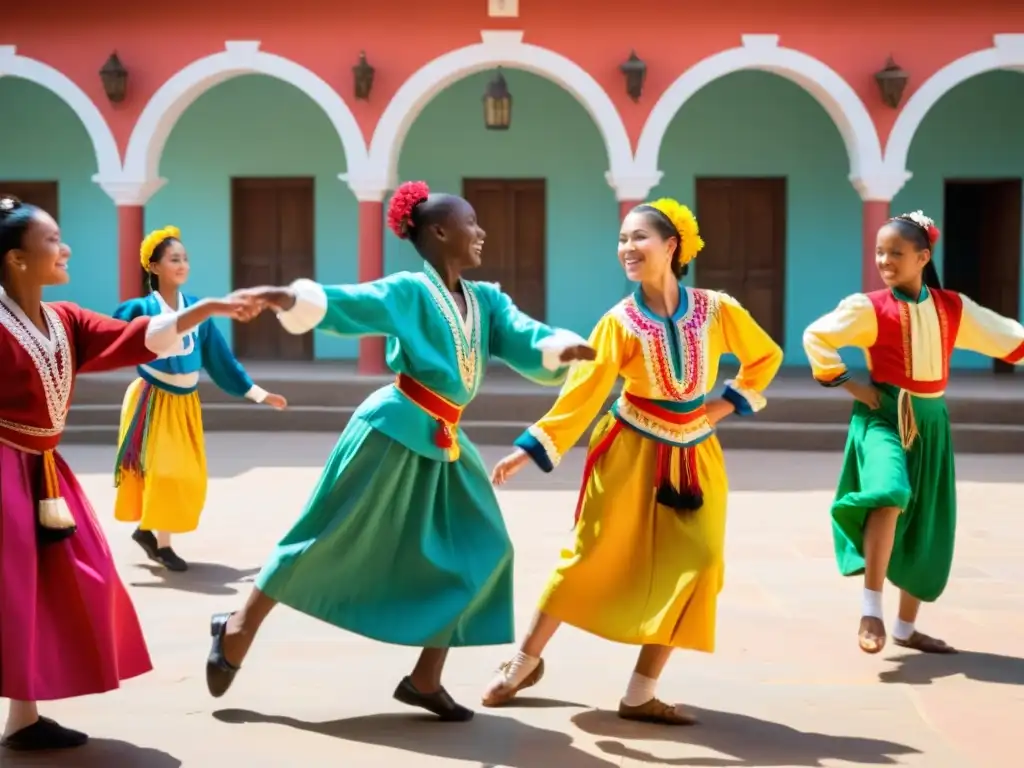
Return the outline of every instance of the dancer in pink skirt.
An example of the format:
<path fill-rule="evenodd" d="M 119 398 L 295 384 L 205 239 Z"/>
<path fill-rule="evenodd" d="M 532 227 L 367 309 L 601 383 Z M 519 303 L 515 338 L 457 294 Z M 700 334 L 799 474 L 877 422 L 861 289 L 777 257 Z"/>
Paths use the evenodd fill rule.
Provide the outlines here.
<path fill-rule="evenodd" d="M 28 751 L 77 747 L 87 742 L 87 736 L 39 715 L 36 702 L 100 693 L 119 687 L 119 681 L 147 673 L 152 665 L 134 608 L 116 572 L 106 540 L 73 473 L 55 451 L 62 434 L 76 374 L 139 365 L 181 348 L 183 335 L 214 314 L 248 320 L 258 311 L 251 300 L 237 298 L 200 302 L 179 313 L 139 318 L 128 324 L 66 303 L 43 303 L 43 286 L 67 283 L 69 252 L 51 215 L 9 196 L 0 196 L 0 556 L 0 697 L 12 700 L 0 747 Z"/>

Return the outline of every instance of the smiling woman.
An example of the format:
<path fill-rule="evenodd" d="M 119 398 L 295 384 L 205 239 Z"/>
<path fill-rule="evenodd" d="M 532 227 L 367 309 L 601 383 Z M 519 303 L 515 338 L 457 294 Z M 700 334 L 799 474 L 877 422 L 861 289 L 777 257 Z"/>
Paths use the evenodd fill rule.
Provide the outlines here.
<path fill-rule="evenodd" d="M 257 386 L 231 352 L 226 340 L 213 322 L 205 322 L 187 336 L 179 349 L 152 362 L 138 366 L 139 377 L 130 385 L 124 397 L 115 470 L 115 519 L 139 524 L 132 537 L 150 559 L 172 571 L 187 571 L 188 565 L 171 547 L 171 534 L 195 531 L 206 500 L 207 475 L 202 418 L 198 389 L 200 370 L 205 370 L 216 385 L 226 393 L 279 409 L 286 407 L 286 400 Z M 150 288 L 149 295 L 123 303 L 114 314 L 125 321 L 146 316 L 162 316 L 198 304 L 198 299 L 182 292 L 191 270 L 179 228 L 170 226 L 151 232 L 140 245 L 140 262 Z"/>
<path fill-rule="evenodd" d="M 0 579 L 0 698 L 12 699 L 0 747 L 16 750 L 39 750 L 77 747 L 87 742 L 87 736 L 39 715 L 36 702 L 106 692 L 152 668 L 136 613 L 119 578 L 101 528 L 72 471 L 57 453 L 77 373 L 102 371 L 149 362 L 179 345 L 181 337 L 213 314 L 247 318 L 252 301 L 208 301 L 158 319 L 141 318 L 128 323 L 64 303 L 42 303 L 43 287 L 67 283 L 70 251 L 51 215 L 9 196 L 0 196 L 0 366 L 4 377 L 0 395 L 0 562 L 19 579 Z"/>
<path fill-rule="evenodd" d="M 489 358 L 500 358 L 526 377 L 550 385 L 563 381 L 569 361 L 593 358 L 594 352 L 577 335 L 551 328 L 523 314 L 496 285 L 462 280 L 462 271 L 480 264 L 485 234 L 471 205 L 462 197 L 431 193 L 423 181 L 400 185 L 391 202 L 386 221 L 398 238 L 410 241 L 423 261 L 423 271 L 398 273 L 373 282 L 349 286 L 325 286 L 303 279 L 288 287 L 256 289 L 248 294 L 274 307 L 285 330 L 297 334 L 316 329 L 346 336 L 388 336 L 389 362 L 398 375 L 396 383 L 374 392 L 353 414 L 300 518 L 278 544 L 242 611 L 213 616 L 211 628 L 214 639 L 206 670 L 210 694 L 221 697 L 232 683 L 262 621 L 279 602 L 341 628 L 384 642 L 424 648 L 414 670 L 398 684 L 393 696 L 404 704 L 424 708 L 444 720 L 469 720 L 474 712 L 456 703 L 440 684 L 448 647 L 504 644 L 513 639 L 512 546 L 482 458 L 459 426 L 462 411 L 477 393 Z"/>

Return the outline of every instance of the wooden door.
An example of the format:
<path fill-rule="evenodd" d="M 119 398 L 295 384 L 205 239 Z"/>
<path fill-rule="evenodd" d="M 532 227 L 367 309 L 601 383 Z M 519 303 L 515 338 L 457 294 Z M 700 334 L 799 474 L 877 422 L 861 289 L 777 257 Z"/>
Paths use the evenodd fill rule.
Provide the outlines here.
<path fill-rule="evenodd" d="M 539 320 L 544 320 L 546 309 L 546 184 L 544 180 L 518 180 L 464 179 L 463 195 L 475 208 L 479 223 L 487 233 L 482 256 L 482 266 L 468 274 L 469 279 L 499 283 L 522 311 Z"/>
<path fill-rule="evenodd" d="M 9 194 L 15 196 L 25 203 L 34 205 L 46 211 L 59 223 L 59 217 L 58 202 L 59 192 L 58 181 L 0 181 L 0 195 Z"/>
<path fill-rule="evenodd" d="M 783 343 L 785 315 L 786 178 L 703 178 L 696 181 L 696 213 L 706 247 L 693 264 L 696 274 L 696 283 L 699 287 L 723 291 L 737 299 L 778 343 Z"/>
<path fill-rule="evenodd" d="M 300 277 L 315 277 L 314 234 L 314 180 L 310 178 L 233 178 L 232 183 L 232 262 L 233 284 L 236 289 L 261 285 L 285 285 Z M 271 313 L 265 313 L 251 323 L 234 325 L 234 351 L 240 359 L 305 361 L 313 358 L 313 334 L 297 336 L 285 333 Z"/>
<path fill-rule="evenodd" d="M 1020 317 L 1020 285 L 1022 184 L 1020 179 L 987 181 L 948 181 L 945 186 L 943 248 L 943 282 L 946 287 L 966 294 L 982 305 L 1002 315 L 1014 318 Z M 1012 365 L 996 360 L 992 363 L 996 373 L 1011 373 L 1015 369 Z"/>

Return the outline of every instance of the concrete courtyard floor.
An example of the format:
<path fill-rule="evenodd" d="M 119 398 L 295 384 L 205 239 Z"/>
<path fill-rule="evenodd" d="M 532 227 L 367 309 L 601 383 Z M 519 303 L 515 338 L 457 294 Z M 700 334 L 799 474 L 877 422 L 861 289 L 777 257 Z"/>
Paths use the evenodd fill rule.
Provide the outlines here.
<path fill-rule="evenodd" d="M 91 745 L 72 754 L 26 758 L 0 751 L 0 765 L 75 768 L 309 768 L 330 767 L 609 768 L 613 766 L 687 766 L 751 768 L 793 766 L 908 765 L 929 768 L 1020 767 L 1024 714 L 1024 462 L 1017 456 L 960 457 L 960 526 L 952 583 L 939 603 L 925 608 L 919 626 L 966 650 L 958 656 L 930 657 L 889 648 L 879 657 L 865 656 L 856 647 L 860 584 L 837 576 L 827 513 L 839 455 L 734 452 L 727 456 L 732 481 L 725 590 L 722 595 L 716 654 L 678 653 L 663 679 L 662 695 L 695 706 L 703 724 L 675 729 L 626 723 L 612 713 L 628 679 L 635 651 L 565 627 L 548 648 L 546 679 L 511 709 L 481 710 L 470 724 L 434 723 L 392 701 L 390 692 L 415 659 L 415 651 L 373 643 L 282 608 L 271 616 L 232 690 L 220 701 L 208 697 L 203 679 L 210 613 L 239 606 L 268 551 L 298 513 L 335 439 L 329 435 L 208 435 L 212 480 L 202 528 L 177 542 L 177 549 L 194 567 L 179 576 L 152 567 L 129 539 L 131 528 L 112 521 L 111 447 L 70 446 L 64 454 L 79 473 L 108 534 L 116 560 L 141 614 L 156 670 L 110 694 L 52 704 L 45 712 L 94 736 Z M 516 549 L 517 624 L 521 634 L 560 548 L 567 542 L 583 455 L 576 451 L 549 477 L 528 469 L 500 496 Z M 445 680 L 453 696 L 473 706 L 493 670 L 512 647 L 453 651 Z M 484 448 L 489 464 L 503 454 L 502 448 Z M 896 592 L 886 596 L 887 614 L 894 615 Z"/>

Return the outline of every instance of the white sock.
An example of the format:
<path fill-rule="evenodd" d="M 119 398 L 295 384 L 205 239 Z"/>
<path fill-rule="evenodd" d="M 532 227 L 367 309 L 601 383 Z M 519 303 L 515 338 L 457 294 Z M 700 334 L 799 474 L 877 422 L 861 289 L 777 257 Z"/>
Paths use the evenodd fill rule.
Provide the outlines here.
<path fill-rule="evenodd" d="M 872 617 L 883 621 L 884 617 L 882 610 L 882 592 L 864 588 L 862 598 L 862 602 L 861 617 Z"/>
<path fill-rule="evenodd" d="M 895 639 L 903 641 L 909 640 L 915 631 L 915 625 L 911 622 L 906 622 L 898 618 L 892 630 L 892 635 Z"/>
<path fill-rule="evenodd" d="M 518 651 L 512 659 L 507 670 L 500 670 L 492 682 L 490 688 L 506 687 L 513 688 L 519 686 L 538 666 L 540 659 Z"/>
<path fill-rule="evenodd" d="M 639 674 L 634 671 L 629 682 L 626 693 L 621 701 L 627 706 L 636 707 L 644 704 L 655 698 L 657 684 L 657 680 Z"/>

